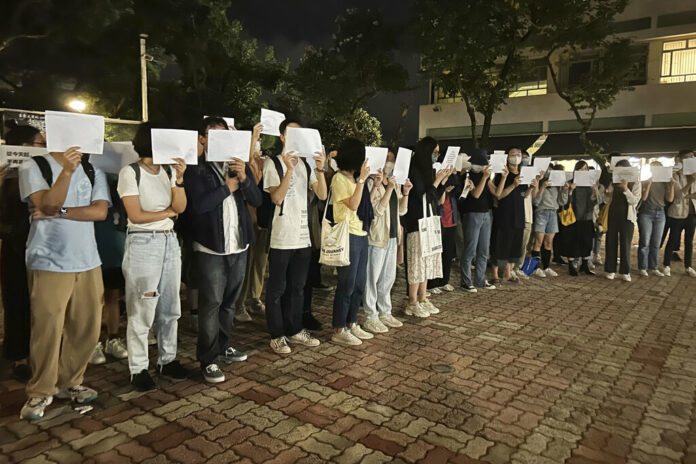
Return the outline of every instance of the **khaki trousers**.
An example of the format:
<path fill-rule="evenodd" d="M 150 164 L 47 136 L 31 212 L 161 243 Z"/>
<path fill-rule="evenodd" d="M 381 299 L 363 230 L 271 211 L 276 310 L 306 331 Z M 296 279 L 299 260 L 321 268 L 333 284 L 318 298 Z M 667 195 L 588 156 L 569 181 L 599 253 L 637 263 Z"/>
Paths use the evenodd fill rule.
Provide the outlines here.
<path fill-rule="evenodd" d="M 242 289 L 242 292 L 237 303 L 237 307 L 240 307 L 251 299 L 261 299 L 265 273 L 268 260 L 268 229 L 262 229 L 255 226 L 255 241 L 250 247 L 246 267 L 246 275 Z"/>
<path fill-rule="evenodd" d="M 60 389 L 81 385 L 87 364 L 96 346 L 100 331 L 104 295 L 101 266 L 88 271 L 73 273 L 69 272 L 33 271 L 28 272 L 31 307 L 30 362 L 33 376 L 26 386 L 26 390 L 28 398 L 52 396 Z"/>

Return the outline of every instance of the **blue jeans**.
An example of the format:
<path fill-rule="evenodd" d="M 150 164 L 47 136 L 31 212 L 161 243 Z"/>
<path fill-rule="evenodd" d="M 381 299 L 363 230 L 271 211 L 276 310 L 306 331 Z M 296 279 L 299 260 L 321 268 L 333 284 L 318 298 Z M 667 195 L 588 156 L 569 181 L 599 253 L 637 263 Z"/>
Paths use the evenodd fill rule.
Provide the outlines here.
<path fill-rule="evenodd" d="M 203 367 L 216 362 L 216 358 L 224 354 L 229 345 L 230 335 L 234 320 L 236 303 L 241 293 L 246 271 L 247 250 L 239 253 L 222 256 L 210 254 L 199 251 L 195 251 L 196 270 L 198 274 L 199 288 L 197 358 Z"/>
<path fill-rule="evenodd" d="M 461 265 L 461 285 L 468 286 L 485 287 L 485 276 L 489 252 L 491 232 L 491 217 L 490 212 L 464 213 L 464 238 L 465 246 L 464 255 Z M 475 276 L 472 284 L 471 267 L 474 257 L 476 258 Z"/>
<path fill-rule="evenodd" d="M 366 318 L 374 320 L 380 315 L 390 315 L 392 311 L 392 304 L 390 294 L 396 277 L 397 265 L 397 238 L 390 238 L 386 248 L 382 248 L 375 246 L 369 246 L 368 253 L 368 260 L 366 286 L 364 301 L 364 309 Z"/>
<path fill-rule="evenodd" d="M 368 240 L 367 236 L 349 235 L 349 245 L 350 265 L 338 267 L 338 279 L 333 306 L 333 319 L 332 324 L 333 328 L 345 328 L 349 325 L 357 322 L 358 311 L 363 299 L 366 283 L 367 274 Z"/>
<path fill-rule="evenodd" d="M 128 234 L 126 241 L 122 270 L 125 278 L 125 287 L 127 314 L 127 335 L 128 361 L 130 373 L 134 375 L 148 368 L 148 332 L 156 320 L 158 352 L 159 357 L 157 364 L 164 365 L 174 360 L 177 352 L 177 336 L 178 320 L 181 314 L 179 293 L 181 278 L 181 253 L 176 233 L 146 233 Z"/>
<path fill-rule="evenodd" d="M 640 270 L 653 270 L 657 269 L 661 240 L 666 220 L 664 208 L 645 204 L 641 208 L 638 218 L 639 234 L 638 264 Z"/>

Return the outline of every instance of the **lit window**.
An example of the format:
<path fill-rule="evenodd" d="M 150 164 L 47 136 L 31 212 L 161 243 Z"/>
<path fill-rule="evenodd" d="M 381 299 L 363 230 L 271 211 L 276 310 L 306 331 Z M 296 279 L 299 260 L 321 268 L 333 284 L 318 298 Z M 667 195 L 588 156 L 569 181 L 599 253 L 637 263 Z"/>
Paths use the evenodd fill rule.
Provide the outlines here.
<path fill-rule="evenodd" d="M 667 83 L 696 82 L 696 39 L 665 42 L 663 45 L 663 50 L 660 83 Z"/>
<path fill-rule="evenodd" d="M 524 72 L 519 82 L 515 84 L 509 93 L 509 98 L 539 95 L 547 94 L 547 83 L 546 66 L 544 65 L 531 66 L 528 71 Z"/>

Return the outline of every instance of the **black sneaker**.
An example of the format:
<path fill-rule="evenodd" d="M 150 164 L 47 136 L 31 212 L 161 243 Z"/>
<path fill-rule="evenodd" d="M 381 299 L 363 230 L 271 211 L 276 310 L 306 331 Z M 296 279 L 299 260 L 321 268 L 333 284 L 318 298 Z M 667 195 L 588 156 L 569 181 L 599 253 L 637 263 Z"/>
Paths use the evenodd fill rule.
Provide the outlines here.
<path fill-rule="evenodd" d="M 312 313 L 307 313 L 303 315 L 303 328 L 312 331 L 319 331 L 323 329 L 323 324 L 314 317 Z"/>
<path fill-rule="evenodd" d="M 468 286 L 464 284 L 463 284 L 459 287 L 464 291 L 470 293 L 477 293 L 478 290 L 473 286 Z"/>
<path fill-rule="evenodd" d="M 320 284 L 313 285 L 313 287 L 312 288 L 317 290 L 324 291 L 330 291 L 334 290 L 335 287 L 322 283 L 318 283 Z"/>
<path fill-rule="evenodd" d="M 176 360 L 175 360 L 165 365 L 158 366 L 160 374 L 166 376 L 170 377 L 174 379 L 185 379 L 189 377 L 189 371 L 185 368 Z"/>
<path fill-rule="evenodd" d="M 131 383 L 137 391 L 141 392 L 145 392 L 155 390 L 157 387 L 149 373 L 147 369 L 143 369 L 140 373 L 131 376 Z"/>

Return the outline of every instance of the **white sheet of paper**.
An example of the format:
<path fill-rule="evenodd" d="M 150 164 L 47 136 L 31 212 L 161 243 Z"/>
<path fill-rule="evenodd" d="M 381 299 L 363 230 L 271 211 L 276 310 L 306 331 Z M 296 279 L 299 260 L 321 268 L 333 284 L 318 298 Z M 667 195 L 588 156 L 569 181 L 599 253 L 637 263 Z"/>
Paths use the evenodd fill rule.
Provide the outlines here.
<path fill-rule="evenodd" d="M 395 176 L 398 185 L 403 185 L 408 177 L 412 153 L 412 150 L 407 149 L 402 147 L 399 147 L 397 154 L 393 171 L 393 176 Z"/>
<path fill-rule="evenodd" d="M 388 148 L 378 147 L 371 147 L 366 147 L 366 158 L 368 161 L 368 165 L 370 168 L 370 174 L 377 174 L 378 170 L 383 169 L 385 164 L 388 153 Z"/>
<path fill-rule="evenodd" d="M 534 158 L 533 165 L 537 169 L 537 173 L 545 173 L 548 169 L 551 161 L 551 157 L 540 157 L 538 158 Z"/>
<path fill-rule="evenodd" d="M 260 133 L 264 134 L 276 136 L 280 136 L 279 126 L 286 118 L 284 114 L 279 112 L 262 108 L 261 111 L 261 117 L 260 121 L 264 127 L 263 131 Z"/>
<path fill-rule="evenodd" d="M 614 167 L 612 175 L 613 179 L 613 183 L 630 182 L 640 182 L 640 167 Z"/>
<path fill-rule="evenodd" d="M 323 152 L 323 148 L 319 131 L 315 129 L 305 128 L 287 127 L 285 137 L 286 144 L 285 146 L 286 152 L 295 151 L 295 155 L 300 157 L 311 158 Z"/>
<path fill-rule="evenodd" d="M 74 146 L 78 146 L 80 151 L 85 154 L 102 154 L 104 139 L 104 117 L 97 115 L 88 115 L 68 112 L 46 111 L 45 115 L 47 148 L 48 152 L 63 152 Z"/>
<path fill-rule="evenodd" d="M 183 158 L 187 165 L 197 165 L 198 157 L 198 132 L 189 130 L 167 129 L 151 129 L 153 160 L 154 164 L 175 164 L 173 158 Z"/>
<path fill-rule="evenodd" d="M 566 175 L 565 171 L 555 170 L 551 170 L 549 173 L 549 187 L 562 187 L 566 182 Z"/>
<path fill-rule="evenodd" d="M 666 182 L 670 182 L 673 176 L 673 167 L 658 166 L 654 166 L 652 169 L 652 174 L 653 182 L 660 182 L 658 183 Z"/>
<path fill-rule="evenodd" d="M 47 155 L 48 153 L 47 149 L 42 147 L 18 146 L 8 145 L 0 145 L 0 165 L 4 166 L 4 165 L 9 164 L 8 169 L 15 169 L 26 160 L 32 157 L 42 155 Z"/>
<path fill-rule="evenodd" d="M 441 169 L 442 171 L 442 163 L 438 162 L 436 162 L 432 164 L 432 168 L 437 172 L 439 172 Z"/>
<path fill-rule="evenodd" d="M 611 168 L 614 168 L 619 161 L 624 160 L 631 161 L 631 157 L 627 156 L 613 156 L 612 158 L 611 156 L 610 164 Z"/>
<path fill-rule="evenodd" d="M 532 181 L 536 178 L 537 172 L 536 168 L 529 166 L 523 166 L 520 171 L 521 185 L 530 185 Z"/>
<path fill-rule="evenodd" d="M 496 155 L 506 155 L 505 151 L 503 150 L 494 150 L 493 154 Z"/>
<path fill-rule="evenodd" d="M 645 164 L 640 167 L 641 175 L 640 173 L 640 178 L 641 182 L 649 180 L 652 176 L 652 172 L 651 167 L 649 164 Z"/>
<path fill-rule="evenodd" d="M 696 158 L 688 158 L 683 160 L 683 171 L 685 175 L 690 175 L 696 173 Z"/>
<path fill-rule="evenodd" d="M 498 174 L 502 173 L 507 163 L 507 155 L 503 153 L 493 153 L 490 158 L 490 162 L 491 170 L 492 174 Z"/>
<path fill-rule="evenodd" d="M 569 171 L 565 171 L 566 181 L 567 182 L 571 181 L 573 178 L 573 172 Z"/>
<path fill-rule="evenodd" d="M 470 156 L 469 156 L 464 153 L 460 153 L 457 157 L 455 164 L 455 170 L 459 172 L 461 172 L 464 168 L 465 163 L 469 161 L 470 160 Z"/>
<path fill-rule="evenodd" d="M 456 161 L 460 151 L 460 146 L 449 146 L 442 162 L 442 169 L 446 169 L 448 168 L 455 167 Z"/>
<path fill-rule="evenodd" d="M 578 187 L 591 187 L 596 184 L 596 180 L 595 171 L 574 171 L 574 177 L 573 183 Z"/>
<path fill-rule="evenodd" d="M 135 151 L 131 142 L 104 142 L 104 151 L 102 156 L 90 157 L 90 161 L 93 166 L 108 174 L 118 174 L 121 168 L 127 165 L 139 161 L 139 155 Z"/>
<path fill-rule="evenodd" d="M 206 156 L 207 161 L 224 162 L 230 161 L 235 157 L 245 162 L 249 162 L 249 154 L 251 143 L 252 131 L 224 130 L 208 130 L 208 150 Z"/>

